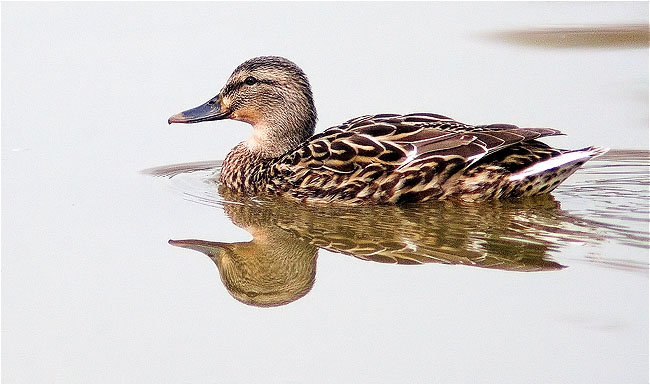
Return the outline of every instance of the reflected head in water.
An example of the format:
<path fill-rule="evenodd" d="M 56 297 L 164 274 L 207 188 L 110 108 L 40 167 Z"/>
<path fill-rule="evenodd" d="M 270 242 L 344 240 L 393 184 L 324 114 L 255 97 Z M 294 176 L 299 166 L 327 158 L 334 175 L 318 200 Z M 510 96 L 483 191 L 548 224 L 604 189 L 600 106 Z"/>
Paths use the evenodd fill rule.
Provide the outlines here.
<path fill-rule="evenodd" d="M 217 266 L 224 286 L 233 297 L 246 304 L 262 307 L 276 306 L 289 303 L 307 294 L 314 284 L 317 248 L 295 239 L 285 243 L 281 237 L 269 240 L 262 238 L 247 242 L 228 243 L 191 240 L 168 241 L 172 245 L 199 251 L 210 257 Z"/>

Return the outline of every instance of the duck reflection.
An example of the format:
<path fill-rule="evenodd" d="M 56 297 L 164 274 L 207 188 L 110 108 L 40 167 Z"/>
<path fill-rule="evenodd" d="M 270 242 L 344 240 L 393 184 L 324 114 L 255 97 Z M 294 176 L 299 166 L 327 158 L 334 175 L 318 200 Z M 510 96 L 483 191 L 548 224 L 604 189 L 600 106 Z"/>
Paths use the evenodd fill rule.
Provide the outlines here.
<path fill-rule="evenodd" d="M 169 241 L 172 245 L 199 251 L 210 257 L 216 264 L 225 287 L 234 298 L 246 304 L 265 307 L 282 305 L 296 300 L 308 293 L 314 283 L 318 249 L 323 249 L 369 261 L 398 264 L 423 264 L 428 263 L 459 264 L 485 268 L 526 272 L 556 270 L 565 267 L 548 258 L 548 252 L 559 246 L 563 239 L 573 240 L 577 237 L 588 238 L 590 233 L 567 227 L 567 222 L 583 226 L 582 220 L 565 215 L 551 196 L 542 196 L 514 202 L 496 202 L 478 205 L 444 201 L 408 206 L 307 206 L 273 197 L 251 199 L 234 194 L 223 188 L 219 189 L 223 199 L 219 204 L 234 224 L 248 231 L 253 237 L 253 241 L 228 243 L 193 239 Z"/>
<path fill-rule="evenodd" d="M 251 242 L 237 242 L 229 243 L 200 240 L 170 240 L 169 244 L 199 251 L 207 255 L 216 264 L 223 283 L 230 294 L 239 301 L 251 305 L 265 307 L 282 305 L 297 300 L 309 292 L 314 283 L 316 269 L 317 247 L 296 237 L 291 233 L 272 225 L 266 227 L 249 222 L 255 215 L 255 210 L 245 210 L 251 207 L 232 204 L 226 204 L 228 214 L 235 224 L 249 231 L 254 236 Z"/>

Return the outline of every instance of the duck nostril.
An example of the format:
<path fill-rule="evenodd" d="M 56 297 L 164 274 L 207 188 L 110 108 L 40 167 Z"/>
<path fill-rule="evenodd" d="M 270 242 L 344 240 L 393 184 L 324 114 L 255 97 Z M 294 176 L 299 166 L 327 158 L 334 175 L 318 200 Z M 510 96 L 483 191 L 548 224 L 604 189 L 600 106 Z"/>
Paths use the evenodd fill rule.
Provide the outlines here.
<path fill-rule="evenodd" d="M 214 99 L 209 101 L 208 100 L 208 104 L 212 105 L 216 103 L 216 100 Z"/>

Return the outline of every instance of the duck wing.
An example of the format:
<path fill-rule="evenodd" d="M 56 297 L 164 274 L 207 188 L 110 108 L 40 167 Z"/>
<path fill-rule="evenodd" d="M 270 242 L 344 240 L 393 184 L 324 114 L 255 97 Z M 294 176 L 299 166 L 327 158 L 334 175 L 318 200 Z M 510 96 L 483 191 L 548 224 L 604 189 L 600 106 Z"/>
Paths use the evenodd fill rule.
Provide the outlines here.
<path fill-rule="evenodd" d="M 288 156 L 296 163 L 303 163 L 312 169 L 324 168 L 337 173 L 351 173 L 358 169 L 373 163 L 393 167 L 399 171 L 429 163 L 451 161 L 469 166 L 485 156 L 520 142 L 532 140 L 545 136 L 560 135 L 560 131 L 547 128 L 520 128 L 514 125 L 498 124 L 475 126 L 462 123 L 441 115 L 424 113 L 404 115 L 385 114 L 355 118 L 312 137 L 304 146 Z"/>
<path fill-rule="evenodd" d="M 400 196 L 413 189 L 417 189 L 417 194 L 427 197 L 442 193 L 442 184 L 488 155 L 518 143 L 561 133 L 556 130 L 544 128 L 521 128 L 510 125 L 471 126 L 440 115 L 429 114 L 393 115 L 383 114 L 356 118 L 313 136 L 300 147 L 286 154 L 274 163 L 269 180 L 269 190 L 287 194 L 301 199 L 320 198 L 386 201 L 400 200 Z"/>

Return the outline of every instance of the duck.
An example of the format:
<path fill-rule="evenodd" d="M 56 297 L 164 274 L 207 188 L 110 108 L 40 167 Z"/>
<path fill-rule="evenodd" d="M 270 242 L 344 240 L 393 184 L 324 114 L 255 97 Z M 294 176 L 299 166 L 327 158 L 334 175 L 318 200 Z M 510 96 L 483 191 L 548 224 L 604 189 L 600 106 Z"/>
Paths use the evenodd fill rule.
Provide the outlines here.
<path fill-rule="evenodd" d="M 550 147 L 537 139 L 562 134 L 559 130 L 550 128 L 522 128 L 509 124 L 469 125 L 435 113 L 381 114 L 359 116 L 315 134 L 317 114 L 310 84 L 306 75 L 294 62 L 280 56 L 262 56 L 249 59 L 236 67 L 218 94 L 203 104 L 171 116 L 167 123 L 192 123 L 229 119 L 249 123 L 253 129 L 252 135 L 229 151 L 222 164 L 217 180 L 223 188 L 248 196 L 271 194 L 308 203 L 391 204 L 417 203 L 432 200 L 484 201 L 522 197 L 549 193 L 589 160 L 605 153 L 608 149 L 594 146 L 573 150 L 563 150 Z"/>

